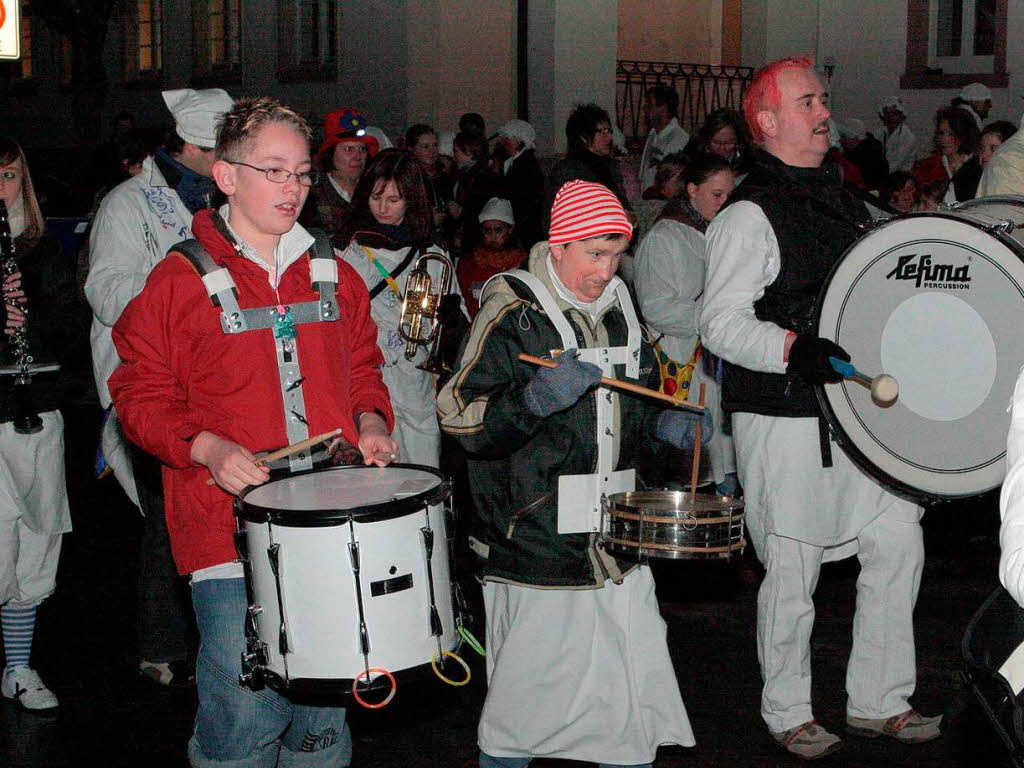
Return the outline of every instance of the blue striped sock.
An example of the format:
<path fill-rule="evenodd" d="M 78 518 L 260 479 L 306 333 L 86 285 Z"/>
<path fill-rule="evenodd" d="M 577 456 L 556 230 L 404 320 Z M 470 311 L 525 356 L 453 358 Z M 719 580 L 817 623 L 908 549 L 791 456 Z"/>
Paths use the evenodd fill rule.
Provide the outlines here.
<path fill-rule="evenodd" d="M 20 608 L 9 605 L 5 605 L 0 608 L 0 625 L 2 632 L 7 669 L 19 666 L 29 666 L 37 610 L 35 606 L 28 608 Z"/>

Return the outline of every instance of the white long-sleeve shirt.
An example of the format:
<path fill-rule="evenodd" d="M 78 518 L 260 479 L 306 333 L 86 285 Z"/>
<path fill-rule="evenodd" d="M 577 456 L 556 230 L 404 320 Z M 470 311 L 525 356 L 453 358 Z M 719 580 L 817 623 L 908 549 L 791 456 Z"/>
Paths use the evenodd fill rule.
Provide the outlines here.
<path fill-rule="evenodd" d="M 758 205 L 748 201 L 740 201 L 726 207 L 712 221 L 707 231 L 707 269 L 700 323 L 701 336 L 706 347 L 721 358 L 751 370 L 772 373 L 785 373 L 784 350 L 787 330 L 772 322 L 759 320 L 755 315 L 753 304 L 764 295 L 765 288 L 775 280 L 781 268 L 779 245 L 768 219 Z"/>
<path fill-rule="evenodd" d="M 891 135 L 883 126 L 881 136 L 890 173 L 901 171 L 910 172 L 916 158 L 917 148 L 917 139 L 905 123 L 901 123 Z"/>
<path fill-rule="evenodd" d="M 689 134 L 680 125 L 676 118 L 672 118 L 666 126 L 659 131 L 651 129 L 647 138 L 642 155 L 639 175 L 641 195 L 649 186 L 653 185 L 658 165 L 666 155 L 684 150 L 689 140 Z"/>

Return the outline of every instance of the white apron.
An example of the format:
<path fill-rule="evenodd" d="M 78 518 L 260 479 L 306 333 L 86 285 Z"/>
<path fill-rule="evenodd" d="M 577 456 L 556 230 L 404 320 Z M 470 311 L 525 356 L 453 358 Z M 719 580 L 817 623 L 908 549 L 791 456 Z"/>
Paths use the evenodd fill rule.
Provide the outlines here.
<path fill-rule="evenodd" d="M 395 427 L 392 436 L 399 445 L 399 461 L 438 467 L 440 455 L 440 431 L 436 414 L 436 399 L 433 375 L 415 367 L 428 359 L 429 353 L 425 345 L 419 345 L 412 361 L 405 358 L 406 343 L 399 334 L 402 299 L 387 287 L 371 301 L 371 315 L 378 329 L 377 343 L 383 355 L 382 378 L 389 391 L 395 417 Z M 365 250 L 354 241 L 342 256 L 361 276 L 368 289 L 372 289 L 383 277 L 368 258 Z M 369 248 L 379 263 L 389 272 L 395 269 L 405 257 L 408 249 L 393 250 Z M 414 260 L 394 278 L 400 290 L 404 290 L 407 276 L 416 264 Z M 442 269 L 437 261 L 428 263 L 428 270 L 436 287 Z M 459 293 L 457 281 L 452 279 L 451 293 Z"/>
<path fill-rule="evenodd" d="M 603 588 L 579 590 L 540 589 L 488 582 L 483 588 L 487 620 L 487 666 L 489 689 L 477 731 L 481 751 L 495 757 L 547 757 L 627 765 L 652 762 L 660 745 L 695 746 L 694 737 L 667 649 L 665 621 L 660 616 L 650 569 L 642 566 L 629 574 L 620 586 L 609 582 Z"/>

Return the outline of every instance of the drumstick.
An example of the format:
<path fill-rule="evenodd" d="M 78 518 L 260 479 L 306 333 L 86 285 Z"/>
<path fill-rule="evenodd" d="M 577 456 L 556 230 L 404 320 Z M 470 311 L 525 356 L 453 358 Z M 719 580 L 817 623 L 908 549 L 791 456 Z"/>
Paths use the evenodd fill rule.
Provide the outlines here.
<path fill-rule="evenodd" d="M 691 494 L 694 499 L 696 497 L 701 453 L 702 437 L 702 421 L 698 421 L 695 430 L 693 457 L 691 473 Z M 701 383 L 699 391 L 699 404 L 703 407 L 705 403 L 705 383 Z"/>
<path fill-rule="evenodd" d="M 688 401 L 677 400 L 673 396 L 628 382 L 608 377 L 602 377 L 599 382 L 606 386 L 630 392 L 639 395 L 658 399 L 679 407 L 699 413 L 704 411 L 704 406 Z M 553 361 L 524 353 L 520 353 L 517 359 L 546 368 L 554 368 L 558 364 Z"/>
<path fill-rule="evenodd" d="M 889 407 L 895 403 L 898 398 L 899 392 L 898 381 L 892 376 L 888 374 L 881 374 L 872 378 L 860 372 L 850 363 L 835 357 L 829 357 L 829 361 L 834 370 L 846 378 L 857 382 L 871 391 L 872 400 L 880 407 Z"/>
<path fill-rule="evenodd" d="M 328 441 L 340 434 L 343 431 L 339 428 L 335 429 L 308 439 L 292 444 L 259 458 L 256 462 L 256 466 L 263 466 L 278 459 L 287 457 L 313 446 L 319 443 Z M 216 481 L 212 477 L 207 479 L 206 485 L 214 485 Z"/>

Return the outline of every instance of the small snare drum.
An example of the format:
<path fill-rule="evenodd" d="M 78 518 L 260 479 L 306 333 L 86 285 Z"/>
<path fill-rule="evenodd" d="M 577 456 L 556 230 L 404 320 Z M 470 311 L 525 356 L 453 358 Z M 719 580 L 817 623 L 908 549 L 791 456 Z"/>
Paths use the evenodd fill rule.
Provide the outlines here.
<path fill-rule="evenodd" d="M 394 465 L 386 467 L 338 466 L 302 473 L 273 475 L 268 483 L 247 489 L 235 502 L 238 550 L 245 567 L 250 602 L 246 624 L 247 653 L 243 659 L 243 681 L 256 687 L 265 682 L 284 692 L 334 692 L 347 690 L 354 679 L 364 681 L 426 664 L 457 646 L 450 579 L 445 506 L 450 499 L 450 486 L 435 469 L 410 465 Z"/>
<path fill-rule="evenodd" d="M 743 503 L 741 499 L 677 491 L 633 491 L 613 494 L 606 499 L 603 510 L 602 539 L 604 547 L 611 552 L 638 558 L 701 559 L 729 559 L 742 553 L 745 545 Z"/>

